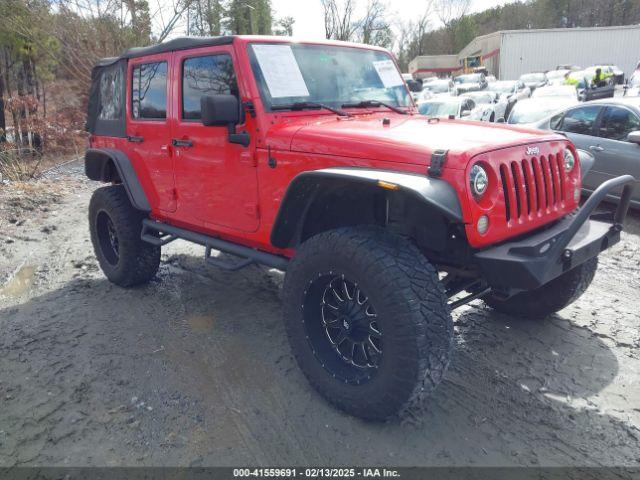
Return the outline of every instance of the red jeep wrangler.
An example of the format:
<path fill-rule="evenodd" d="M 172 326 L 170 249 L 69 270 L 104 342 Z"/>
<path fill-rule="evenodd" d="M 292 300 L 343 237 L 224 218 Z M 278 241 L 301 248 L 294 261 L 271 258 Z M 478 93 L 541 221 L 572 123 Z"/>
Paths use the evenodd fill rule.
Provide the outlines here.
<path fill-rule="evenodd" d="M 635 179 L 623 176 L 604 183 L 580 209 L 581 167 L 575 147 L 563 136 L 527 129 L 419 116 L 390 52 L 375 47 L 334 42 L 294 42 L 282 37 L 229 36 L 212 38 L 181 38 L 150 47 L 129 49 L 119 57 L 101 60 L 93 71 L 87 125 L 91 138 L 84 162 L 88 178 L 111 184 L 95 191 L 89 209 L 91 237 L 101 268 L 110 281 L 125 288 L 149 281 L 158 271 L 161 247 L 177 238 L 203 245 L 207 263 L 232 271 L 255 263 L 286 271 L 283 298 L 286 330 L 297 361 L 312 385 L 332 403 L 351 414 L 369 419 L 383 419 L 402 413 L 439 384 L 451 357 L 453 329 L 451 310 L 480 297 L 492 308 L 513 315 L 544 317 L 567 306 L 583 293 L 594 277 L 599 253 L 618 241 Z M 618 210 L 608 218 L 591 216 L 594 209 L 613 188 L 625 189 Z M 211 254 L 212 250 L 229 254 L 221 258 Z"/>

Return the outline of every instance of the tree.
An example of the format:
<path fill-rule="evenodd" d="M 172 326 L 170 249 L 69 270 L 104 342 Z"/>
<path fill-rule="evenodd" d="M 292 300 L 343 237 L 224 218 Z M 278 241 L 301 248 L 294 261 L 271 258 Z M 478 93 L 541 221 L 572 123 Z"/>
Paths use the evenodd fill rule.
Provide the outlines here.
<path fill-rule="evenodd" d="M 380 46 L 387 48 L 390 47 L 393 40 L 393 35 L 388 19 L 387 5 L 381 0 L 369 0 L 365 15 L 361 20 L 357 22 L 361 32 L 361 36 L 360 40 L 362 43 Z"/>
<path fill-rule="evenodd" d="M 269 0 L 231 0 L 226 9 L 226 17 L 223 23 L 227 31 L 232 34 L 248 34 L 269 35 L 272 31 L 272 12 L 271 5 Z"/>
<path fill-rule="evenodd" d="M 195 36 L 217 36 L 221 35 L 224 10 L 223 6 L 219 0 L 194 0 L 189 6 L 187 10 L 187 34 Z"/>
<path fill-rule="evenodd" d="M 288 36 L 293 36 L 293 26 L 295 22 L 294 18 L 290 16 L 286 16 L 276 21 L 276 27 L 274 31 L 275 35 Z"/>
<path fill-rule="evenodd" d="M 408 64 L 415 57 L 426 53 L 425 44 L 425 36 L 430 27 L 430 19 L 434 9 L 434 5 L 432 0 L 426 0 L 424 4 L 421 16 L 415 21 L 411 20 L 407 22 L 399 22 L 397 29 L 399 32 L 397 45 L 397 55 L 400 68 L 405 72 L 408 68 Z"/>
<path fill-rule="evenodd" d="M 353 21 L 354 10 L 356 4 L 355 0 L 321 0 L 324 13 L 325 38 L 344 41 L 353 41 L 355 35 L 359 27 L 358 22 Z"/>
<path fill-rule="evenodd" d="M 471 0 L 436 0 L 435 7 L 435 11 L 440 21 L 444 24 L 445 28 L 449 28 L 453 24 L 459 21 L 462 17 L 466 15 L 471 4 Z"/>

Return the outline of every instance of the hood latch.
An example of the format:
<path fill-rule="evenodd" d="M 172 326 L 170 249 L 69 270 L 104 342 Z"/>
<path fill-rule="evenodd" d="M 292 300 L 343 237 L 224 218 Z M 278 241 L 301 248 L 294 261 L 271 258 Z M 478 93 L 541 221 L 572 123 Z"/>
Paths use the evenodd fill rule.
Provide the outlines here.
<path fill-rule="evenodd" d="M 440 177 L 442 174 L 442 169 L 445 163 L 448 151 L 449 150 L 436 150 L 432 153 L 430 165 L 428 168 L 428 172 L 429 176 L 434 177 Z"/>

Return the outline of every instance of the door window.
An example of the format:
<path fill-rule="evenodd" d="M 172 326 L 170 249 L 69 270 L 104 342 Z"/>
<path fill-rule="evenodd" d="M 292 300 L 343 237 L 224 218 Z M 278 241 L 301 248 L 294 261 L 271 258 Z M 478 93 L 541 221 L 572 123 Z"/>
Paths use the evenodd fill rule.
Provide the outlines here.
<path fill-rule="evenodd" d="M 602 121 L 599 129 L 598 136 L 614 140 L 625 141 L 630 132 L 640 130 L 640 119 L 632 112 L 624 108 L 616 107 L 608 107 L 604 113 Z"/>
<path fill-rule="evenodd" d="M 596 106 L 589 106 L 571 110 L 566 113 L 559 130 L 570 133 L 574 133 L 586 135 L 593 135 L 593 127 L 600 111 L 602 107 Z"/>
<path fill-rule="evenodd" d="M 226 54 L 189 58 L 184 61 L 182 77 L 182 118 L 188 120 L 199 120 L 201 116 L 201 110 L 200 101 L 203 96 L 222 94 L 227 94 L 239 96 L 236 78 L 231 57 Z"/>
<path fill-rule="evenodd" d="M 167 62 L 162 62 L 148 63 L 134 66 L 133 70 L 132 89 L 132 117 L 135 119 L 166 119 L 167 91 Z"/>

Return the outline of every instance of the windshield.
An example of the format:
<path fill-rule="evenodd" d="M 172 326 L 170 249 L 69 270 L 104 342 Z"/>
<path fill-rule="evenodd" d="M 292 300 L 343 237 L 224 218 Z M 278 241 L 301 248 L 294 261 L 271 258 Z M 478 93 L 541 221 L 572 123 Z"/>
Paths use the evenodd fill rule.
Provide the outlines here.
<path fill-rule="evenodd" d="M 468 75 L 462 75 L 455 78 L 453 82 L 461 84 L 466 83 L 480 83 L 481 81 L 481 75 L 479 74 L 470 74 Z"/>
<path fill-rule="evenodd" d="M 498 81 L 489 84 L 487 90 L 492 91 L 499 93 L 510 93 L 514 92 L 515 82 Z"/>
<path fill-rule="evenodd" d="M 447 81 L 432 81 L 425 85 L 424 84 L 424 89 L 427 90 L 431 91 L 433 93 L 447 93 L 449 90 L 449 82 Z"/>
<path fill-rule="evenodd" d="M 524 82 L 543 82 L 545 79 L 545 74 L 541 73 L 533 73 L 531 74 L 527 74 L 520 76 L 520 80 Z"/>
<path fill-rule="evenodd" d="M 338 109 L 344 104 L 372 100 L 384 102 L 397 107 L 407 107 L 411 105 L 410 95 L 395 63 L 386 52 L 349 47 L 282 43 L 272 44 L 250 44 L 249 51 L 252 67 L 263 101 L 268 108 L 303 102 L 321 103 Z"/>
<path fill-rule="evenodd" d="M 446 117 L 451 115 L 457 116 L 458 112 L 458 102 L 426 102 L 418 105 L 418 109 L 420 114 L 428 116 L 437 117 Z"/>

